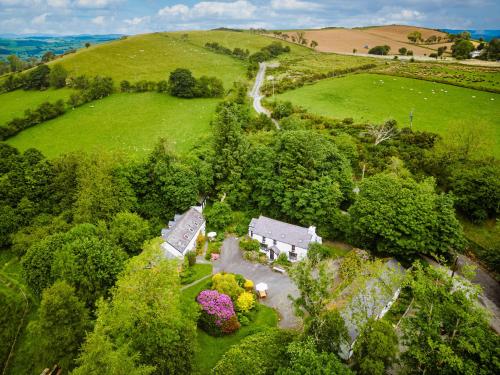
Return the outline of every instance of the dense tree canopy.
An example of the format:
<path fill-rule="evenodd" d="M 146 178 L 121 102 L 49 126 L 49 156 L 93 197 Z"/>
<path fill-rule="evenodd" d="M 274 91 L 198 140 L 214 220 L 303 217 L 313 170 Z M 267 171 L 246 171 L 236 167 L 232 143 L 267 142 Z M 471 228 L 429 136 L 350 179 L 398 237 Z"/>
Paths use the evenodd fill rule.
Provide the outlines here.
<path fill-rule="evenodd" d="M 431 179 L 419 183 L 410 178 L 402 178 L 392 174 L 380 174 L 366 179 L 361 185 L 361 190 L 355 202 L 349 210 L 351 220 L 352 240 L 358 245 L 381 252 L 408 257 L 412 257 L 419 253 L 445 255 L 454 250 L 459 250 L 463 247 L 462 230 L 455 216 L 452 198 L 444 194 L 436 195 L 434 183 Z"/>

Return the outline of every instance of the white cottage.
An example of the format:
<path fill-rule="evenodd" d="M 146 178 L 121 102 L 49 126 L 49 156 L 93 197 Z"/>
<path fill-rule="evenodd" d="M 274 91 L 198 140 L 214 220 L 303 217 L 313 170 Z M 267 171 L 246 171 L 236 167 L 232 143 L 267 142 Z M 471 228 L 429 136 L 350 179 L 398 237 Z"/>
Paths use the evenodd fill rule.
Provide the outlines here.
<path fill-rule="evenodd" d="M 306 257 L 308 249 L 310 243 L 322 243 L 322 238 L 316 234 L 316 228 L 312 226 L 308 228 L 286 223 L 266 217 L 261 215 L 258 219 L 253 218 L 250 223 L 248 234 L 250 238 L 257 240 L 261 243 L 261 251 L 267 254 L 270 260 L 276 260 L 280 254 L 284 253 L 290 261 L 300 261 Z"/>
<path fill-rule="evenodd" d="M 162 237 L 164 241 L 161 246 L 167 258 L 176 258 L 181 259 L 190 251 L 196 248 L 196 240 L 200 233 L 205 234 L 206 223 L 202 213 L 202 206 L 195 206 L 197 207 L 192 207 L 182 215 L 175 215 L 174 220 L 169 222 L 168 228 L 162 230 Z"/>

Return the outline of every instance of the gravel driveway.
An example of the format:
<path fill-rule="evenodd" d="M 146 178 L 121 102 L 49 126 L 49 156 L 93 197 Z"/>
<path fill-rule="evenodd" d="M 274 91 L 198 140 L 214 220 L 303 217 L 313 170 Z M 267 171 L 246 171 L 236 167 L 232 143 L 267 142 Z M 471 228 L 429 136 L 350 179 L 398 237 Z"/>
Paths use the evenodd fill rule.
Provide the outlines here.
<path fill-rule="evenodd" d="M 245 278 L 250 279 L 256 284 L 262 282 L 266 282 L 269 288 L 266 298 L 261 300 L 262 303 L 277 310 L 280 316 L 279 326 L 282 328 L 295 328 L 301 326 L 301 321 L 294 315 L 291 301 L 287 298 L 289 294 L 295 297 L 299 295 L 298 289 L 288 276 L 274 271 L 268 266 L 257 263 L 251 263 L 243 258 L 239 249 L 239 240 L 234 237 L 229 237 L 224 241 L 220 259 L 212 263 L 214 267 L 213 273 L 224 272 L 242 274 Z"/>

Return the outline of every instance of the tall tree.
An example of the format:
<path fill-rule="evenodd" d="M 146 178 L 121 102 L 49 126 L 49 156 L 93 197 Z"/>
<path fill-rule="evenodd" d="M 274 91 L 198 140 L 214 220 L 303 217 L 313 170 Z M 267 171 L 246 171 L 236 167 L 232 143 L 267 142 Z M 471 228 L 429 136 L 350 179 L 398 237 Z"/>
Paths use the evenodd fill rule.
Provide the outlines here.
<path fill-rule="evenodd" d="M 155 366 L 154 374 L 190 374 L 192 370 L 196 330 L 196 314 L 194 302 L 187 304 L 181 300 L 180 283 L 176 262 L 165 259 L 160 250 L 160 242 L 156 240 L 147 244 L 141 254 L 129 260 L 123 273 L 117 281 L 110 301 L 103 301 L 98 305 L 97 316 L 94 332 L 89 335 L 80 359 L 80 374 L 85 369 L 92 369 L 91 374 L 95 367 L 93 363 L 95 356 L 99 358 L 101 349 L 99 345 L 91 345 L 95 341 L 108 343 L 117 356 L 121 350 L 126 350 L 133 358 L 137 358 L 135 365 Z"/>
<path fill-rule="evenodd" d="M 393 174 L 379 174 L 364 180 L 361 186 L 361 190 L 354 204 L 349 209 L 351 224 L 351 235 L 354 242 L 359 245 L 381 252 L 409 257 L 414 257 L 417 253 L 446 255 L 455 250 L 461 250 L 463 246 L 463 236 L 461 227 L 454 214 L 452 201 L 448 196 L 436 194 L 433 180 L 428 180 L 418 183 L 410 178 L 400 178 Z"/>
<path fill-rule="evenodd" d="M 49 79 L 50 86 L 57 88 L 62 88 L 66 86 L 66 79 L 68 75 L 68 73 L 66 69 L 61 65 L 63 64 L 57 64 L 53 65 L 50 72 Z"/>
<path fill-rule="evenodd" d="M 370 321 L 364 326 L 355 342 L 354 351 L 355 368 L 360 375 L 382 375 L 386 374 L 386 370 L 396 361 L 398 352 L 398 338 L 396 333 L 391 324 L 383 320 L 378 320 L 370 319 Z"/>
<path fill-rule="evenodd" d="M 408 315 L 403 321 L 403 343 L 407 349 L 402 355 L 402 361 L 405 367 L 405 371 L 410 374 L 433 373 L 437 371 L 441 374 L 494 374 L 500 372 L 500 337 L 489 328 L 487 315 L 481 306 L 477 303 L 478 287 L 462 278 L 453 278 L 444 270 L 423 266 L 416 262 L 412 268 L 412 276 L 409 280 L 409 285 L 414 298 L 413 313 Z"/>
<path fill-rule="evenodd" d="M 75 289 L 69 285 L 64 281 L 58 281 L 43 292 L 37 319 L 31 327 L 31 332 L 37 339 L 37 346 L 38 362 L 50 367 L 57 362 L 65 371 L 71 370 L 75 365 L 74 361 L 77 356 L 79 348 L 84 338 L 85 332 L 89 327 L 89 322 L 88 311 L 84 305 L 75 294 Z"/>

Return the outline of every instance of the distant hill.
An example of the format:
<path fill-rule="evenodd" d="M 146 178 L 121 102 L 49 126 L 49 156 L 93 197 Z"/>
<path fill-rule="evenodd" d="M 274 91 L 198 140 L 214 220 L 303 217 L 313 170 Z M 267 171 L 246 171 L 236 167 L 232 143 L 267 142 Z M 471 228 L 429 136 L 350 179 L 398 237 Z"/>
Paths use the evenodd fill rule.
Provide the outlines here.
<path fill-rule="evenodd" d="M 0 59 L 4 59 L 9 55 L 16 55 L 23 59 L 33 57 L 40 58 L 46 52 L 51 51 L 56 54 L 62 54 L 71 50 L 81 48 L 87 43 L 95 44 L 99 44 L 120 38 L 122 36 L 117 34 L 103 35 L 85 35 L 63 36 L 29 35 L 2 34 L 0 37 Z"/>
<path fill-rule="evenodd" d="M 491 39 L 496 38 L 500 38 L 500 30 L 483 30 L 463 29 L 459 30 L 455 29 L 439 29 L 441 30 L 448 33 L 453 34 L 458 34 L 464 31 L 467 31 L 471 33 L 471 37 L 474 39 L 479 40 L 477 39 L 482 38 L 486 41 L 491 41 Z"/>

